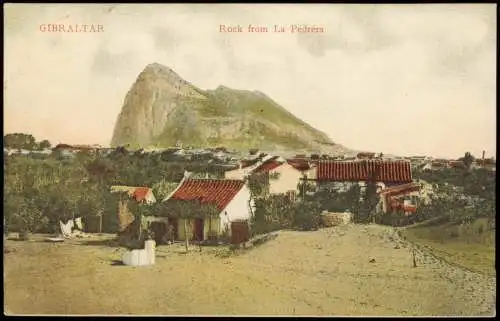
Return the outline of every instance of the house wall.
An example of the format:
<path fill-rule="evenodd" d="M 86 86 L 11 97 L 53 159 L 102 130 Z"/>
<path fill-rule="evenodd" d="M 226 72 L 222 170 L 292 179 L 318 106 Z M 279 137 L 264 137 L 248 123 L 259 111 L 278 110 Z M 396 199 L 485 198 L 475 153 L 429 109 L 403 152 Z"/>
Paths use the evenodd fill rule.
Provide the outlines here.
<path fill-rule="evenodd" d="M 418 191 L 414 191 L 400 195 L 394 196 L 385 196 L 381 197 L 378 205 L 378 209 L 384 212 L 388 211 L 389 204 L 388 200 L 391 198 L 397 200 L 398 200 L 406 205 L 414 205 L 418 206 L 422 204 L 427 204 L 429 201 L 429 191 L 427 188 L 423 188 Z"/>
<path fill-rule="evenodd" d="M 210 233 L 210 229 L 218 235 L 221 235 L 221 230 L 220 217 L 211 218 L 211 223 L 207 217 L 204 221 L 204 233 L 203 238 L 204 240 L 208 239 L 209 233 Z M 185 219 L 178 218 L 178 240 L 183 241 L 185 240 L 186 232 L 184 223 Z M 188 231 L 188 239 L 191 240 L 193 234 L 194 228 L 194 219 L 187 219 Z"/>
<path fill-rule="evenodd" d="M 156 199 L 152 191 L 153 190 L 149 190 L 145 198 L 146 202 L 146 203 L 151 204 L 155 203 L 156 201 Z"/>
<path fill-rule="evenodd" d="M 225 179 L 235 179 L 239 180 L 243 179 L 247 172 L 242 169 L 234 169 L 236 170 L 226 171 L 224 175 Z"/>
<path fill-rule="evenodd" d="M 250 200 L 250 192 L 245 185 L 222 212 L 219 215 L 219 217 L 212 218 L 211 223 L 211 230 L 216 233 L 217 236 L 221 236 L 224 234 L 226 227 L 228 230 L 228 236 L 230 236 L 230 223 L 235 220 L 240 219 L 250 219 L 251 215 L 251 212 L 248 205 L 248 201 Z M 178 219 L 178 240 L 185 241 L 186 232 L 184 226 L 184 219 Z M 191 239 L 194 227 L 194 219 L 187 219 L 188 231 L 188 238 Z M 204 219 L 204 240 L 208 239 L 210 228 L 208 219 Z M 254 207 L 253 201 L 251 201 L 251 206 Z"/>
<path fill-rule="evenodd" d="M 242 219 L 249 220 L 251 217 L 251 211 L 255 210 L 254 204 L 249 190 L 245 185 L 228 205 L 220 214 L 220 223 L 219 231 L 220 235 L 224 233 L 225 229 L 228 229 L 228 234 L 230 237 L 230 223 L 235 220 Z M 249 199 L 251 205 L 252 209 L 249 208 Z"/>
<path fill-rule="evenodd" d="M 300 181 L 301 176 L 302 178 L 302 173 L 294 168 L 288 164 L 284 164 L 269 172 L 271 176 L 275 173 L 278 173 L 279 175 L 278 179 L 270 179 L 269 184 L 270 186 L 268 191 L 272 194 L 276 194 L 285 193 L 292 190 L 297 192 L 297 186 Z"/>
<path fill-rule="evenodd" d="M 346 192 L 356 184 L 360 185 L 361 191 L 362 192 L 363 192 L 366 186 L 366 182 L 364 181 L 357 181 L 353 182 L 347 181 L 335 181 L 331 182 L 318 182 L 318 187 L 321 188 L 325 187 L 336 189 L 339 193 L 343 193 Z M 379 190 L 380 189 L 384 189 L 386 185 L 382 182 L 377 182 L 376 184 Z"/>

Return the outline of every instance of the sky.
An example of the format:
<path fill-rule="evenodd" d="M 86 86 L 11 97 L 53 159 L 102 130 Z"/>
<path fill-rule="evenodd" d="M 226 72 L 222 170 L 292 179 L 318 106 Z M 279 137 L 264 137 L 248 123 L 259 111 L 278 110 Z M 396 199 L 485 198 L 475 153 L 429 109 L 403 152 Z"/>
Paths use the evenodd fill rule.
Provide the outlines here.
<path fill-rule="evenodd" d="M 109 144 L 115 123 L 127 92 L 146 65 L 155 62 L 169 67 L 186 80 L 203 89 L 216 89 L 220 84 L 231 88 L 261 91 L 301 119 L 327 134 L 333 141 L 352 149 L 399 155 L 426 155 L 455 158 L 469 151 L 479 157 L 484 149 L 487 157 L 496 155 L 496 4 L 269 4 L 122 4 L 4 4 L 4 133 L 24 132 L 33 134 L 37 140 L 47 139 L 53 143 Z M 295 24 L 322 27 L 325 33 L 293 33 L 288 29 L 282 33 L 251 33 L 246 30 L 249 24 L 256 26 L 290 25 Z M 104 32 L 94 33 L 42 32 L 40 26 L 45 24 L 101 25 Z M 220 25 L 242 27 L 242 33 L 220 33 Z"/>

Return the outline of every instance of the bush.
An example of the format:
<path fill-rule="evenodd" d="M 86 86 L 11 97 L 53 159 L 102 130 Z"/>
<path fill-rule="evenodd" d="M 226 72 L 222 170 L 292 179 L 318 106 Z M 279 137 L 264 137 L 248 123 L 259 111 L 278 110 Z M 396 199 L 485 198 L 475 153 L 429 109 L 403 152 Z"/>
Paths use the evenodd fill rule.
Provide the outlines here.
<path fill-rule="evenodd" d="M 293 227 L 299 230 L 307 231 L 319 229 L 322 225 L 321 212 L 321 207 L 318 202 L 310 201 L 306 201 L 298 203 L 294 210 Z"/>

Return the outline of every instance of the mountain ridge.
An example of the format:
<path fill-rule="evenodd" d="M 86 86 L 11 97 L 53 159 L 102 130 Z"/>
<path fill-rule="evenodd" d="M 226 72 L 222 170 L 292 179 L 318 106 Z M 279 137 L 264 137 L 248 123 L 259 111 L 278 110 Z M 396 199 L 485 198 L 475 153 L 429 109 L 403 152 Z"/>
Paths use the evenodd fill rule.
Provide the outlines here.
<path fill-rule="evenodd" d="M 151 63 L 144 68 L 126 95 L 112 135 L 111 147 L 127 145 L 133 148 L 170 147 L 178 142 L 195 147 L 215 147 L 220 146 L 240 150 L 254 148 L 281 151 L 309 152 L 331 154 L 340 154 L 353 152 L 343 146 L 335 143 L 323 132 L 316 129 L 296 116 L 264 93 L 257 91 L 234 89 L 221 85 L 214 89 L 203 90 L 185 80 L 171 68 L 157 63 Z"/>

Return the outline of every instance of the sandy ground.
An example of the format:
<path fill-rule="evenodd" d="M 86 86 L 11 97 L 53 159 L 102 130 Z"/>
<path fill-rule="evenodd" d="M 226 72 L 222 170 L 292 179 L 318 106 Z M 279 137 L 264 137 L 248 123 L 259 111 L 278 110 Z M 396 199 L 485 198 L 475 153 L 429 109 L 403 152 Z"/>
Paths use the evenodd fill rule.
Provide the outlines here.
<path fill-rule="evenodd" d="M 373 225 L 363 226 L 350 225 L 311 232 L 282 231 L 277 238 L 237 256 L 223 257 L 216 255 L 223 249 L 203 248 L 201 254 L 195 246 L 188 254 L 182 254 L 182 245 L 163 246 L 157 247 L 157 263 L 152 267 L 131 267 L 113 264 L 113 260 L 119 260 L 126 249 L 104 245 L 98 240 L 75 240 L 59 244 L 36 241 L 7 241 L 6 247 L 11 251 L 4 255 L 5 293 L 5 312 L 11 314 L 95 314 L 224 315 L 415 315 L 495 315 L 496 279 L 443 263 L 426 252 L 416 251 L 417 268 L 413 267 L 410 245 L 401 240 L 392 228 Z"/>

